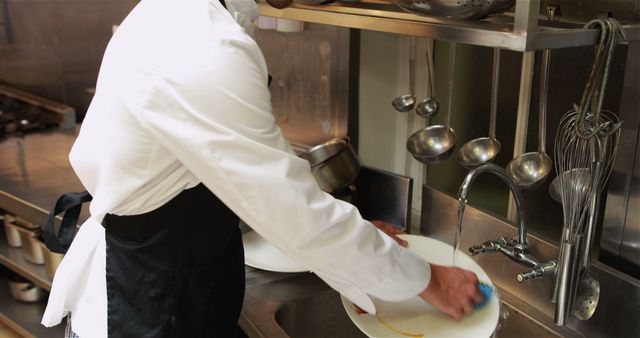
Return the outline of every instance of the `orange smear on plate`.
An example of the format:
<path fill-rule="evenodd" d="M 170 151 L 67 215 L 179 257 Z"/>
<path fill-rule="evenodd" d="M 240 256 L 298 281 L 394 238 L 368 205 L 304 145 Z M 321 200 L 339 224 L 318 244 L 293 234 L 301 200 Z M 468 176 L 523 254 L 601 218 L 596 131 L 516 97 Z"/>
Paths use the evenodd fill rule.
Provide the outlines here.
<path fill-rule="evenodd" d="M 401 331 L 395 328 L 389 324 L 384 321 L 379 315 L 380 314 L 376 314 L 376 317 L 378 321 L 391 330 L 399 334 L 410 337 L 422 338 L 425 335 L 422 333 L 409 333 Z"/>
<path fill-rule="evenodd" d="M 409 333 L 401 331 L 395 328 L 389 324 L 384 321 L 379 315 L 380 314 L 376 314 L 375 316 L 378 321 L 386 327 L 398 334 L 403 335 L 408 337 L 423 338 L 425 334 L 421 333 Z M 351 303 L 352 307 L 358 315 L 368 314 L 369 313 L 359 307 L 355 304 Z"/>
<path fill-rule="evenodd" d="M 358 315 L 367 314 L 369 313 L 367 312 L 361 308 L 354 304 L 352 304 L 352 308 L 355 310 Z"/>

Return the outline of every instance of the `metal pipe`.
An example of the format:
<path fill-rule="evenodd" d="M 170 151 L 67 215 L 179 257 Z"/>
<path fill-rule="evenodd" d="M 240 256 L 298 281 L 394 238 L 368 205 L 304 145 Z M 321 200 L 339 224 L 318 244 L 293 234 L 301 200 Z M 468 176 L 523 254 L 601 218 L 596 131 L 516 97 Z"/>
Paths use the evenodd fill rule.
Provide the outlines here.
<path fill-rule="evenodd" d="M 503 168 L 491 163 L 487 163 L 473 170 L 468 173 L 459 189 L 459 198 L 466 200 L 472 184 L 476 178 L 478 176 L 483 173 L 491 173 L 499 177 L 509 188 L 515 200 L 516 208 L 518 215 L 518 237 L 516 245 L 517 249 L 521 250 L 526 248 L 526 238 L 527 238 L 525 222 L 525 218 L 524 199 L 519 187 L 515 182 Z"/>
<path fill-rule="evenodd" d="M 576 270 L 577 247 L 577 243 L 564 242 L 561 249 L 562 255 L 559 259 L 556 278 L 557 277 L 558 281 L 557 283 L 558 287 L 554 319 L 554 321 L 557 325 L 562 326 L 566 325 L 567 320 L 571 311 L 573 297 L 572 296 L 575 283 L 577 277 L 575 272 Z"/>

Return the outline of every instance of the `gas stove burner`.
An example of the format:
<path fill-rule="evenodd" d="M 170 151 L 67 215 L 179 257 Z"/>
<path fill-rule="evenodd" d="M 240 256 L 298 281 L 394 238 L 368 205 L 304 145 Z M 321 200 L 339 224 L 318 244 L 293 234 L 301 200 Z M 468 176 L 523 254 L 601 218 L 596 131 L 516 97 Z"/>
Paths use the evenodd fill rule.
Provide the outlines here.
<path fill-rule="evenodd" d="M 0 106 L 0 135 L 5 135 L 16 134 L 20 136 L 24 134 L 54 128 L 57 126 L 57 122 L 48 114 L 43 111 L 39 108 L 34 106 L 26 106 L 22 107 L 12 106 Z"/>

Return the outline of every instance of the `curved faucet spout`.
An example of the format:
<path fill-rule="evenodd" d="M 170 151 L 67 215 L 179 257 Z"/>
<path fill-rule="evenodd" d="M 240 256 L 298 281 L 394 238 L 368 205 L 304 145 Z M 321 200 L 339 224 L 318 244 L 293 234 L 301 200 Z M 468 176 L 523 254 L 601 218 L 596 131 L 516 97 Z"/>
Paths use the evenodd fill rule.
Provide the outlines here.
<path fill-rule="evenodd" d="M 525 218 L 524 199 L 520 189 L 516 183 L 506 171 L 501 167 L 491 163 L 487 163 L 472 170 L 468 173 L 459 189 L 458 195 L 459 199 L 466 201 L 471 186 L 475 180 L 480 174 L 489 173 L 496 175 L 507 185 L 514 197 L 516 202 L 518 217 L 518 236 L 516 245 L 516 249 L 522 252 L 527 250 Z"/>

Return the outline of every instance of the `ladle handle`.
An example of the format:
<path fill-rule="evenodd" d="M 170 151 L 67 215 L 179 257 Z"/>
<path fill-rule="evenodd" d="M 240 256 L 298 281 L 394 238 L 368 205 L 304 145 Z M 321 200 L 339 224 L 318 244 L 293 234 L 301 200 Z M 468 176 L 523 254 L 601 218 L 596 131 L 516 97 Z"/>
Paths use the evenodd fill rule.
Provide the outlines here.
<path fill-rule="evenodd" d="M 435 97 L 435 83 L 434 66 L 433 62 L 432 53 L 430 46 L 431 45 L 433 40 L 429 39 L 425 39 L 425 48 L 426 52 L 427 67 L 429 78 L 430 84 L 429 82 L 430 96 L 431 98 Z"/>
<path fill-rule="evenodd" d="M 545 153 L 546 145 L 546 125 L 547 105 L 548 87 L 549 77 L 550 55 L 551 50 L 545 49 L 542 55 L 542 65 L 541 82 L 539 102 L 539 144 L 538 151 L 541 153 Z"/>
<path fill-rule="evenodd" d="M 456 45 L 455 41 L 450 43 L 449 52 L 448 77 L 448 100 L 447 113 L 445 117 L 444 124 L 447 129 L 450 129 L 450 124 L 451 115 L 453 104 L 453 98 L 454 76 L 455 65 L 456 49 Z"/>
<path fill-rule="evenodd" d="M 411 35 L 410 39 L 410 43 L 409 54 L 410 52 L 409 61 L 409 68 L 410 94 L 414 96 L 415 96 L 415 57 L 416 41 L 416 37 Z"/>
<path fill-rule="evenodd" d="M 501 52 L 499 48 L 494 48 L 493 53 L 492 79 L 491 98 L 490 116 L 489 137 L 495 139 L 496 128 L 497 108 L 497 103 L 499 83 L 500 59 L 500 52 Z"/>

